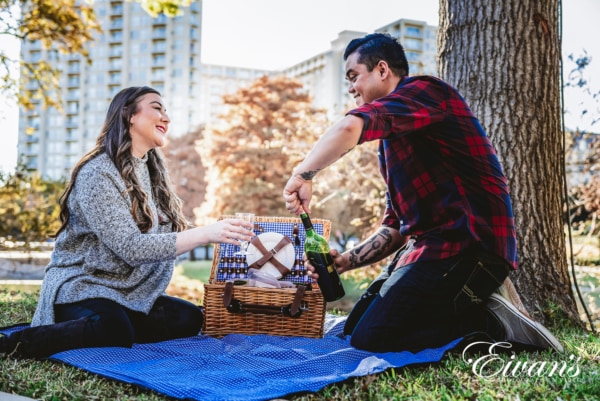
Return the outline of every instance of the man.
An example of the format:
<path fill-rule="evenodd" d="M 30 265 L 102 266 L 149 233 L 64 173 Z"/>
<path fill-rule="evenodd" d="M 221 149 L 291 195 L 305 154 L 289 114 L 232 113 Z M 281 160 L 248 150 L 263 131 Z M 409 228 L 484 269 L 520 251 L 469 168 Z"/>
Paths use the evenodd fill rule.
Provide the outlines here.
<path fill-rule="evenodd" d="M 459 93 L 443 81 L 429 76 L 408 77 L 409 69 L 402 46 L 389 35 L 376 33 L 350 41 L 344 54 L 349 91 L 358 106 L 328 130 L 318 141 L 302 163 L 296 167 L 283 192 L 287 210 L 296 214 L 309 210 L 313 176 L 342 157 L 357 145 L 368 141 L 379 140 L 380 169 L 386 184 L 387 207 L 379 230 L 354 248 L 341 254 L 331 251 L 336 267 L 340 273 L 372 264 L 395 253 L 394 259 L 371 284 L 348 317 L 344 332 L 351 335 L 351 344 L 358 348 L 376 352 L 409 350 L 413 351 L 440 346 L 460 337 L 508 341 L 515 347 L 527 349 L 552 349 L 561 352 L 563 347 L 544 327 L 528 318 L 506 299 L 495 292 L 512 270 L 517 268 L 514 218 L 507 183 L 494 149 L 481 126 Z"/>

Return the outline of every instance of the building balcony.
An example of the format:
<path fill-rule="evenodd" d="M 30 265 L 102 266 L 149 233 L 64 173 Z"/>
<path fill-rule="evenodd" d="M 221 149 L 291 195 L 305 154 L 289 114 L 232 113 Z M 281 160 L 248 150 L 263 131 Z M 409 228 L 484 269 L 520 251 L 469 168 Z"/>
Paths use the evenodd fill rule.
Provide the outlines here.
<path fill-rule="evenodd" d="M 38 166 L 38 163 L 37 156 L 27 157 L 26 165 L 27 169 L 33 170 L 37 170 Z"/>

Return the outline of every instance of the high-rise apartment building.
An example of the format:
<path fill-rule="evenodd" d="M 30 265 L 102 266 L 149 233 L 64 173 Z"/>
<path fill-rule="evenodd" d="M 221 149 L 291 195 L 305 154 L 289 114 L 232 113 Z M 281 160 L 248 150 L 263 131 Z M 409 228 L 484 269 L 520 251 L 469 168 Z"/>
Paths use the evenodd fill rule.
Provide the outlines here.
<path fill-rule="evenodd" d="M 26 165 L 41 172 L 44 176 L 55 179 L 67 176 L 74 165 L 86 151 L 92 148 L 103 123 L 108 103 L 117 92 L 124 87 L 148 85 L 158 89 L 167 102 L 172 123 L 170 129 L 175 135 L 184 133 L 200 123 L 196 101 L 200 92 L 200 58 L 202 1 L 193 2 L 184 15 L 174 18 L 152 18 L 137 3 L 120 0 L 95 0 L 94 9 L 103 30 L 88 47 L 92 64 L 88 65 L 85 59 L 77 55 L 65 55 L 53 50 L 44 50 L 39 42 L 22 44 L 21 56 L 25 61 L 47 60 L 62 71 L 61 94 L 64 101 L 64 113 L 51 108 L 43 109 L 39 103 L 32 111 L 21 112 L 18 151 Z"/>
<path fill-rule="evenodd" d="M 45 110 L 38 106 L 32 112 L 22 112 L 20 116 L 19 153 L 24 154 L 26 164 L 50 178 L 60 178 L 68 175 L 74 165 L 87 150 L 91 149 L 102 125 L 108 103 L 119 89 L 134 85 L 150 85 L 161 92 L 167 103 L 171 119 L 170 134 L 181 135 L 202 124 L 218 123 L 218 116 L 225 111 L 222 99 L 223 94 L 232 93 L 263 75 L 284 75 L 301 81 L 306 91 L 312 96 L 314 105 L 327 110 L 332 118 L 338 117 L 355 104 L 348 94 L 342 55 L 346 45 L 353 38 L 364 36 L 365 32 L 343 31 L 332 41 L 331 49 L 281 71 L 274 71 L 217 65 L 200 64 L 201 25 L 202 1 L 194 2 L 184 15 L 173 19 L 162 16 L 155 19 L 146 14 L 138 4 L 120 0 L 95 0 L 94 7 L 104 30 L 89 47 L 92 65 L 88 65 L 81 57 L 43 50 L 38 42 L 22 46 L 22 59 L 29 61 L 44 59 L 49 60 L 63 71 L 61 85 L 65 108 L 64 114 L 53 109 Z M 436 74 L 436 28 L 421 21 L 400 19 L 376 30 L 399 38 L 405 49 L 411 74 Z"/>
<path fill-rule="evenodd" d="M 248 86 L 257 79 L 265 75 L 270 76 L 278 74 L 278 72 L 267 70 L 228 66 L 208 64 L 202 64 L 201 77 L 201 88 L 197 110 L 200 120 L 205 124 L 214 124 L 218 122 L 220 115 L 226 112 L 223 100 L 223 95 L 233 93 L 242 87 Z"/>
<path fill-rule="evenodd" d="M 350 40 L 366 35 L 366 32 L 352 31 L 342 31 L 332 42 L 329 50 L 280 71 L 261 70 L 219 65 L 202 65 L 202 74 L 200 110 L 203 122 L 207 124 L 217 123 L 219 114 L 223 112 L 222 94 L 232 93 L 240 87 L 248 85 L 255 79 L 263 75 L 272 76 L 282 74 L 301 81 L 304 89 L 312 96 L 314 106 L 325 109 L 332 118 L 340 117 L 345 111 L 354 106 L 354 102 L 348 93 L 348 85 L 345 81 L 345 63 L 342 56 L 346 46 Z M 401 19 L 379 28 L 375 32 L 388 33 L 399 39 L 404 47 L 411 75 L 420 74 L 436 75 L 437 28 L 422 21 Z"/>
<path fill-rule="evenodd" d="M 337 38 L 331 42 L 331 48 L 327 51 L 317 55 L 284 70 L 284 75 L 301 80 L 306 91 L 313 97 L 315 106 L 326 109 L 333 118 L 340 116 L 349 108 L 354 106 L 354 102 L 348 93 L 348 85 L 345 81 L 345 63 L 343 59 L 343 53 L 349 41 L 367 34 L 366 32 L 344 31 L 339 33 Z M 437 27 L 428 25 L 422 21 L 400 19 L 376 30 L 376 32 L 387 33 L 397 38 L 404 47 L 411 75 L 420 74 L 437 75 L 436 55 L 437 51 Z"/>

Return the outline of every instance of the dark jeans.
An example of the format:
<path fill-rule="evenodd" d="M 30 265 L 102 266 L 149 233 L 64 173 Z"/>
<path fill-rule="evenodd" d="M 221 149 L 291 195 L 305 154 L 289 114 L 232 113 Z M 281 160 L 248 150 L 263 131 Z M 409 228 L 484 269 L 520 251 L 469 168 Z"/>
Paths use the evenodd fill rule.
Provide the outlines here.
<path fill-rule="evenodd" d="M 509 266 L 499 257 L 480 250 L 473 250 L 449 259 L 412 263 L 394 271 L 395 262 L 391 263 L 371 284 L 349 315 L 344 330 L 344 334 L 351 334 L 351 343 L 354 347 L 375 352 L 384 352 L 408 350 L 415 351 L 442 346 L 453 340 L 471 333 L 484 332 L 494 339 L 502 336 L 503 330 L 483 306 L 483 302 L 500 286 L 508 274 Z"/>
<path fill-rule="evenodd" d="M 161 296 L 156 301 L 148 315 L 130 310 L 109 299 L 98 298 L 67 304 L 55 304 L 56 323 L 65 322 L 87 317 L 83 335 L 85 346 L 90 347 L 113 346 L 130 347 L 134 343 L 145 343 L 156 342 L 197 335 L 201 329 L 204 319 L 204 312 L 202 308 L 184 300 L 167 296 Z"/>

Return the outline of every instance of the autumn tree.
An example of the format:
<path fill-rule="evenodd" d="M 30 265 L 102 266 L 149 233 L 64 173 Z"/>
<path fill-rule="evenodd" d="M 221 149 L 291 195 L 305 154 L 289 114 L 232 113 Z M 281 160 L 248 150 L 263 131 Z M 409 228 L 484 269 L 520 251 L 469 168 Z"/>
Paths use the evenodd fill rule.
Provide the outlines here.
<path fill-rule="evenodd" d="M 579 233 L 597 237 L 600 233 L 600 178 L 597 173 L 600 168 L 600 134 L 583 130 L 578 127 L 573 131 L 565 131 L 567 152 L 566 157 L 567 169 L 566 169 L 569 187 L 569 202 L 565 205 L 566 219 Z M 600 122 L 600 91 L 591 87 L 587 76 L 586 69 L 592 61 L 590 56 L 585 52 L 579 56 L 569 55 L 568 61 L 575 65 L 568 70 L 565 87 L 572 91 L 579 91 L 582 100 L 571 110 L 566 110 L 567 113 L 577 114 L 580 122 L 589 122 L 589 126 L 593 127 Z"/>
<path fill-rule="evenodd" d="M 587 234 L 591 236 L 600 236 L 600 178 L 597 173 L 600 166 L 600 135 L 588 132 L 576 130 L 571 132 L 566 132 L 568 148 L 567 157 L 567 173 L 571 178 L 572 184 L 569 188 L 569 201 L 565 206 L 565 220 L 569 222 L 572 228 L 577 230 L 582 234 Z M 584 145 L 581 150 L 580 144 Z"/>
<path fill-rule="evenodd" d="M 250 85 L 223 97 L 227 112 L 221 116 L 221 124 L 207 128 L 197 146 L 206 169 L 207 192 L 205 201 L 197 215 L 204 217 L 211 217 L 243 211 L 253 212 L 259 215 L 290 215 L 283 204 L 282 191 L 293 167 L 297 164 L 323 131 L 327 119 L 325 113 L 312 107 L 310 97 L 301 90 L 302 86 L 299 82 L 283 77 L 270 78 L 264 75 Z"/>
<path fill-rule="evenodd" d="M 23 164 L 19 164 L 13 173 L 7 174 L 0 172 L 0 222 L 0 236 L 15 241 L 22 241 L 29 243 L 36 241 L 44 241 L 53 236 L 56 232 L 60 224 L 59 217 L 60 209 L 58 200 L 65 187 L 64 181 L 55 181 L 43 179 L 38 172 L 28 171 Z"/>
<path fill-rule="evenodd" d="M 0 16 L 0 34 L 5 37 L 12 36 L 22 41 L 40 41 L 43 47 L 47 49 L 54 48 L 64 53 L 80 54 L 89 61 L 85 43 L 93 39 L 94 32 L 102 32 L 97 22 L 93 7 L 90 3 L 71 0 L 0 0 L 2 12 Z M 5 94 L 17 97 L 19 104 L 27 108 L 33 108 L 33 99 L 42 99 L 44 106 L 61 107 L 61 99 L 57 97 L 60 71 L 53 67 L 46 61 L 23 62 L 8 57 L 4 52 L 0 50 L 0 74 L 4 78 L 0 88 Z M 15 73 L 17 69 L 21 71 L 21 87 L 28 89 L 19 92 L 19 83 Z"/>
<path fill-rule="evenodd" d="M 196 130 L 190 132 L 182 136 L 169 138 L 167 145 L 163 149 L 163 153 L 166 159 L 171 181 L 174 187 L 176 193 L 183 202 L 183 212 L 185 216 L 190 223 L 194 223 L 195 220 L 194 209 L 200 206 L 204 201 L 206 191 L 205 168 L 202 163 L 200 155 L 197 150 L 197 141 L 201 138 L 204 127 L 201 127 Z"/>
<path fill-rule="evenodd" d="M 302 91 L 301 83 L 284 77 L 270 78 L 265 76 L 233 94 L 224 96 L 224 102 L 228 111 L 220 117 L 221 123 L 217 126 L 207 128 L 196 145 L 206 168 L 207 200 L 196 213 L 199 225 L 205 219 L 242 210 L 252 211 L 259 215 L 280 216 L 290 216 L 283 203 L 282 191 L 294 168 L 306 155 L 316 140 L 331 124 L 323 110 L 316 110 L 310 106 L 311 98 Z M 373 223 L 381 218 L 383 207 L 383 183 L 378 168 L 376 147 L 367 144 L 356 149 L 321 175 L 314 183 L 311 207 L 313 216 L 330 220 L 333 228 L 331 238 L 343 248 L 350 238 L 367 235 Z"/>
<path fill-rule="evenodd" d="M 517 229 L 520 270 L 511 275 L 529 310 L 542 321 L 549 302 L 557 305 L 576 322 L 578 317 L 567 266 L 563 213 L 564 148 L 561 129 L 559 11 L 557 1 L 509 0 L 499 2 L 460 0 L 440 0 L 440 22 L 438 34 L 438 57 L 441 76 L 460 90 L 485 128 L 497 150 L 510 186 Z"/>

